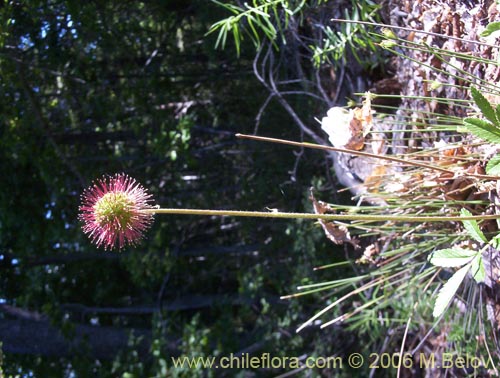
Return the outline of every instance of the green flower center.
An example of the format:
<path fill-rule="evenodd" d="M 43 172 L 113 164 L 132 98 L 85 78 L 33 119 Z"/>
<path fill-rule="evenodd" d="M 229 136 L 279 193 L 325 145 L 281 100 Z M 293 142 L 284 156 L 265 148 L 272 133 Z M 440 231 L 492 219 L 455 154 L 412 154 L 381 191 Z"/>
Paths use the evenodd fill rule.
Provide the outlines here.
<path fill-rule="evenodd" d="M 106 225 L 116 227 L 117 225 L 121 229 L 126 229 L 131 222 L 133 214 L 132 210 L 134 203 L 126 193 L 122 192 L 108 192 L 94 204 L 94 209 L 97 223 L 101 226 Z"/>

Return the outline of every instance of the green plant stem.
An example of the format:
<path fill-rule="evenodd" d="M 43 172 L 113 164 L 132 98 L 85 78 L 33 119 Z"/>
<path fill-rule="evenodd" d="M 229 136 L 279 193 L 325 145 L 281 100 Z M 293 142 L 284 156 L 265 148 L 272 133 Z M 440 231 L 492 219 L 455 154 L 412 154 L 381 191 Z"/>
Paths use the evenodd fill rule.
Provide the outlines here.
<path fill-rule="evenodd" d="M 347 220 L 356 221 L 382 221 L 405 222 L 440 222 L 453 221 L 476 220 L 499 219 L 500 214 L 496 215 L 456 216 L 427 216 L 405 215 L 400 216 L 382 215 L 338 214 L 324 214 L 304 213 L 282 212 L 243 211 L 235 210 L 190 209 L 168 208 L 159 208 L 155 209 L 150 209 L 142 210 L 142 212 L 152 214 L 167 214 L 190 215 L 217 216 L 249 217 L 268 218 L 297 219 L 305 219 L 335 221 Z"/>

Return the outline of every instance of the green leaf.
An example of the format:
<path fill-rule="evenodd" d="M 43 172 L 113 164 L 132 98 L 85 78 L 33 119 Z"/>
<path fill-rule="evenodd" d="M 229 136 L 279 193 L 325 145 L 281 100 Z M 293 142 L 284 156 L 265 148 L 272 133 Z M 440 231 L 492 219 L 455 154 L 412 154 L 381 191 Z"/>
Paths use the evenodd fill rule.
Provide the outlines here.
<path fill-rule="evenodd" d="M 500 129 L 488 122 L 480 119 L 474 118 L 464 118 L 464 126 L 473 134 L 480 138 L 492 143 L 500 144 Z"/>
<path fill-rule="evenodd" d="M 456 293 L 460 285 L 463 281 L 466 275 L 471 267 L 471 264 L 469 263 L 454 273 L 452 277 L 445 283 L 439 292 L 436 299 L 433 311 L 433 315 L 435 318 L 440 316 L 444 311 Z"/>
<path fill-rule="evenodd" d="M 496 155 L 491 159 L 488 162 L 486 166 L 486 173 L 489 175 L 493 175 L 497 176 L 500 175 L 500 155 Z"/>
<path fill-rule="evenodd" d="M 486 166 L 486 173 L 489 175 L 500 175 L 500 155 L 495 155 L 494 157 L 489 160 Z"/>
<path fill-rule="evenodd" d="M 494 236 L 490 242 L 493 248 L 498 249 L 496 250 L 500 249 L 500 234 L 497 234 L 495 237 Z"/>
<path fill-rule="evenodd" d="M 471 265 L 471 273 L 473 277 L 477 283 L 480 283 L 485 281 L 486 274 L 482 256 L 480 253 L 472 260 Z"/>
<path fill-rule="evenodd" d="M 233 31 L 233 36 L 235 44 L 236 53 L 239 58 L 240 55 L 240 46 L 241 38 L 240 40 L 239 30 L 237 26 L 235 24 L 233 27 L 232 33 Z"/>
<path fill-rule="evenodd" d="M 496 116 L 497 120 L 499 120 L 500 122 L 500 104 L 497 104 L 497 105 L 495 109 Z"/>
<path fill-rule="evenodd" d="M 436 266 L 443 267 L 458 267 L 468 263 L 476 256 L 478 252 L 473 250 L 457 248 L 446 249 L 438 250 L 433 252 L 429 259 L 430 263 Z"/>
<path fill-rule="evenodd" d="M 477 221 L 473 220 L 463 220 L 462 222 L 466 230 L 471 237 L 475 240 L 481 243 L 487 243 L 487 240 L 485 236 L 478 226 Z M 467 209 L 463 208 L 461 210 L 461 216 L 472 216 L 472 214 Z"/>
<path fill-rule="evenodd" d="M 494 109 L 489 102 L 483 95 L 480 91 L 473 87 L 471 87 L 471 94 L 474 101 L 478 107 L 481 111 L 484 117 L 488 119 L 490 122 L 498 127 L 499 123 Z"/>
<path fill-rule="evenodd" d="M 500 22 L 490 22 L 486 27 L 480 34 L 481 37 L 487 37 L 491 35 L 493 33 L 500 30 Z"/>

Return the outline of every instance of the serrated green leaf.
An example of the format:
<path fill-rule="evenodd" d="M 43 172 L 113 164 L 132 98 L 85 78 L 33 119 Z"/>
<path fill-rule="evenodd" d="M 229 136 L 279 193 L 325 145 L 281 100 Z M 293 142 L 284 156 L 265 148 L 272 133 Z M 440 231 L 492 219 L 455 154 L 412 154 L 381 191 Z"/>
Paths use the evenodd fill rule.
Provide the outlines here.
<path fill-rule="evenodd" d="M 457 248 L 452 248 L 448 249 L 443 249 L 435 251 L 432 253 L 429 260 L 431 264 L 441 267 L 458 267 L 464 265 L 468 263 L 476 256 L 478 252 L 473 250 Z"/>
<path fill-rule="evenodd" d="M 497 104 L 497 105 L 495 109 L 496 116 L 497 120 L 499 120 L 500 122 L 500 104 Z"/>
<path fill-rule="evenodd" d="M 440 316 L 444 311 L 456 293 L 460 285 L 463 281 L 468 272 L 472 265 L 469 263 L 454 273 L 452 277 L 446 282 L 440 290 L 436 298 L 436 299 L 433 311 L 433 315 L 435 318 Z"/>
<path fill-rule="evenodd" d="M 462 222 L 468 234 L 475 240 L 481 243 L 487 243 L 487 240 L 485 236 L 478 226 L 477 221 L 473 220 L 463 220 Z M 464 216 L 472 216 L 472 214 L 467 209 L 463 208 L 461 210 L 461 215 Z"/>
<path fill-rule="evenodd" d="M 480 34 L 481 37 L 487 37 L 491 35 L 493 33 L 500 30 L 500 22 L 490 22 L 486 27 Z"/>
<path fill-rule="evenodd" d="M 494 125 L 498 126 L 499 123 L 497 119 L 495 111 L 487 99 L 483 95 L 480 91 L 473 87 L 471 87 L 471 94 L 473 99 L 475 103 L 481 111 L 484 117 L 490 121 Z"/>
<path fill-rule="evenodd" d="M 486 121 L 480 119 L 474 118 L 464 118 L 464 126 L 473 134 L 480 138 L 492 143 L 500 144 L 500 129 L 496 127 L 492 124 Z"/>
<path fill-rule="evenodd" d="M 489 175 L 500 175 L 500 155 L 495 155 L 494 157 L 489 160 L 486 166 L 486 173 Z"/>
<path fill-rule="evenodd" d="M 479 254 L 472 260 L 471 265 L 471 273 L 473 277 L 477 283 L 480 283 L 485 281 L 486 274 L 482 256 L 483 255 Z"/>

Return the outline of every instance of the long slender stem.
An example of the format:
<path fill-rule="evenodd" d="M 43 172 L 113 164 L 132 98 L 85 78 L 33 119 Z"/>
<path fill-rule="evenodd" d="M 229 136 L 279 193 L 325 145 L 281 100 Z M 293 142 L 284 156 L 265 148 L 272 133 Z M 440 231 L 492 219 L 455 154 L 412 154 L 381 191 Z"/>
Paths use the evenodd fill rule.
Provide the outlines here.
<path fill-rule="evenodd" d="M 429 169 L 454 175 L 455 176 L 458 172 L 437 166 L 428 164 L 413 160 L 407 160 L 388 155 L 379 155 L 366 152 L 347 149 L 304 142 L 298 142 L 275 138 L 265 137 L 238 133 L 234 135 L 238 138 L 267 142 L 289 145 L 308 148 L 333 151 L 355 155 L 370 157 L 376 159 L 391 161 L 406 165 L 416 166 Z M 500 176 L 494 176 L 462 172 L 460 175 L 464 177 L 471 177 L 494 180 L 500 179 Z"/>
<path fill-rule="evenodd" d="M 392 29 L 401 30 L 429 35 L 447 39 L 459 41 L 494 48 L 499 48 L 499 46 L 497 45 L 490 44 L 475 40 L 466 39 L 458 37 L 447 35 L 411 28 L 398 26 L 386 24 L 377 23 L 365 21 L 350 20 L 333 18 L 329 21 L 336 22 L 345 23 L 349 23 L 373 26 L 379 27 L 383 27 Z"/>
<path fill-rule="evenodd" d="M 441 222 L 452 221 L 496 219 L 500 218 L 500 214 L 496 215 L 457 216 L 421 216 L 405 215 L 401 216 L 381 215 L 339 214 L 323 214 L 305 213 L 283 212 L 240 211 L 238 210 L 225 210 L 193 209 L 162 208 L 142 210 L 143 213 L 163 214 L 193 215 L 214 216 L 252 217 L 267 218 L 296 219 L 311 219 L 316 220 L 318 219 L 330 221 L 344 221 L 348 220 L 355 221 L 383 221 L 406 222 Z"/>
<path fill-rule="evenodd" d="M 371 153 L 360 151 L 347 149 L 304 142 L 298 142 L 275 138 L 274 138 L 243 134 L 239 134 L 234 135 L 238 138 L 254 140 L 296 146 L 324 150 L 353 154 L 354 155 L 370 157 L 380 159 L 396 162 L 404 164 L 414 165 L 453 174 L 454 172 L 445 168 L 437 167 L 419 162 L 410 161 L 398 158 L 392 156 L 371 154 Z"/>

